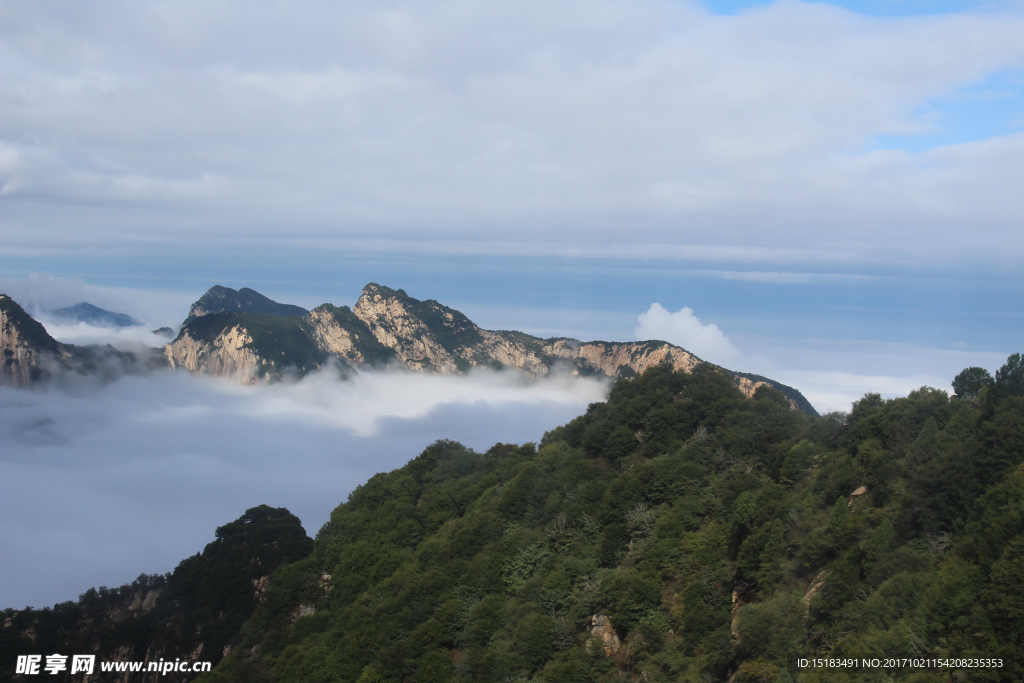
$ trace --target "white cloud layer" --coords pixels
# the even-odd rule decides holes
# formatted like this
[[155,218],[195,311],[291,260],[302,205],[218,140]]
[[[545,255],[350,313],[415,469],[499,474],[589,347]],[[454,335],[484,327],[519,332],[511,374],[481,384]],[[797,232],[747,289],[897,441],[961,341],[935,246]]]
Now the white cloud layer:
[[926,386],[950,392],[952,379],[964,368],[972,366],[986,367],[992,374],[1006,362],[1009,351],[946,349],[907,344],[885,344],[863,340],[805,340],[801,343],[790,341],[790,345],[764,345],[750,349],[738,369],[761,374],[798,389],[820,413],[836,411],[849,412],[852,404],[868,393],[877,393],[888,399],[906,396],[909,392]]
[[7,8],[0,33],[0,201],[6,203],[6,250],[118,249],[127,253],[232,240],[239,234],[325,237],[376,235],[444,242],[456,239],[507,241],[512,225],[519,242],[703,245],[788,248],[888,259],[1019,262],[1024,245],[1021,234],[1024,132],[921,151],[871,150],[873,138],[933,131],[948,124],[927,103],[1024,65],[1024,15],[1014,10],[886,19],[869,18],[826,4],[785,0],[730,16],[715,16],[696,4],[663,0],[563,2],[450,2],[264,4],[183,2],[25,3]]
[[790,370],[782,370],[783,382],[800,387],[803,394],[821,414],[834,411],[849,412],[853,403],[868,393],[878,393],[884,398],[896,398],[906,396],[911,392],[924,386],[941,389],[949,393],[950,379],[930,375],[912,374],[896,376],[882,375],[867,375],[843,372]]
[[652,303],[648,311],[638,316],[638,324],[634,331],[637,340],[658,340],[667,341],[681,347],[707,361],[735,369],[735,364],[741,360],[742,354],[715,324],[704,324],[695,315],[691,308],[685,307],[674,313],[670,312],[657,303]]
[[60,342],[79,345],[109,344],[118,349],[127,350],[141,346],[150,347],[161,347],[171,340],[164,336],[155,334],[146,326],[135,326],[120,328],[104,328],[91,326],[85,323],[69,324],[63,324],[52,322],[44,316],[37,317],[51,336]]
[[[78,278],[59,277],[47,274],[34,274],[24,277],[0,277],[0,292],[8,295],[31,315],[43,322],[52,335],[62,341],[79,344],[108,343],[121,339],[144,342],[158,346],[148,332],[153,328],[167,326],[176,328],[188,314],[189,305],[200,296],[194,292],[188,293],[95,285]],[[145,332],[132,328],[118,332],[85,326],[70,325],[48,319],[47,312],[56,309],[71,306],[83,301],[110,311],[127,314],[144,323]]]
[[529,383],[513,373],[476,373],[460,378],[393,373],[364,373],[345,383],[326,372],[296,382],[250,388],[167,370],[101,385],[85,382],[23,390],[0,386],[0,473],[4,493],[0,498],[0,607],[43,606],[74,598],[91,586],[127,583],[140,573],[165,572],[212,540],[214,529],[261,503],[286,507],[299,516],[312,536],[327,519],[330,511],[373,474],[401,466],[437,438],[451,438],[482,451],[497,442],[538,441],[544,432],[580,414],[590,402],[603,400],[607,384],[598,380],[562,376]]

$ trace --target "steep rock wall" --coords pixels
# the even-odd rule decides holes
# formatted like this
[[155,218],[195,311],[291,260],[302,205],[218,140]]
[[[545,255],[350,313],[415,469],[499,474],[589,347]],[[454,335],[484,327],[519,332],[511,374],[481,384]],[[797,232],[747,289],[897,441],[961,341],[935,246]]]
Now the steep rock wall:
[[[216,335],[212,326],[191,336],[188,322],[177,340],[168,345],[166,353],[170,364],[211,375],[235,377],[250,384],[259,377],[278,376],[287,364],[301,374],[333,357],[356,369],[370,364],[381,368],[397,361],[410,370],[451,375],[465,374],[474,367],[511,368],[537,378],[556,371],[612,377],[638,375],[652,367],[666,362],[675,370],[691,371],[704,361],[686,350],[663,341],[613,342],[584,342],[567,338],[542,339],[516,331],[490,331],[481,329],[460,312],[432,300],[419,301],[398,290],[371,283],[365,287],[353,309],[324,304],[310,312],[286,331],[279,324],[274,332],[263,314],[215,323],[226,327]],[[759,387],[766,385],[783,392],[793,408],[815,414],[813,408],[798,391],[757,375],[734,373],[734,383],[745,396],[752,397]],[[285,357],[285,348],[302,349],[302,354]],[[249,322],[251,334],[240,324]],[[270,370],[276,360],[280,367]]]
[[183,331],[179,338],[165,346],[165,353],[170,367],[175,368],[180,366],[190,371],[221,377],[230,377],[243,384],[251,384],[257,382],[260,366],[269,363],[246,346],[253,343],[245,328],[236,325],[218,335],[210,342],[194,339],[187,330]]
[[505,367],[519,370],[531,376],[545,376],[551,372],[551,359],[540,349],[512,339],[500,332],[494,332],[480,329],[479,332],[482,338],[481,342],[465,349],[461,355],[468,364],[474,366]]
[[340,325],[336,318],[328,311],[323,308],[317,308],[310,312],[305,318],[311,325],[313,332],[313,340],[319,348],[332,355],[342,358],[355,367],[363,365],[365,361],[363,356],[358,349],[351,333]]
[[[403,364],[415,371],[433,371],[442,374],[460,374],[460,370],[451,353],[436,339],[422,319],[409,311],[406,303],[378,288],[367,286],[353,309],[357,318],[362,321],[381,344],[392,349]],[[452,321],[452,314],[443,311],[439,314]]]
[[60,343],[50,337],[41,324],[33,319],[16,303],[8,295],[0,294],[0,353],[3,359],[0,368],[0,382],[23,386],[40,379],[48,373],[48,368],[68,355]]

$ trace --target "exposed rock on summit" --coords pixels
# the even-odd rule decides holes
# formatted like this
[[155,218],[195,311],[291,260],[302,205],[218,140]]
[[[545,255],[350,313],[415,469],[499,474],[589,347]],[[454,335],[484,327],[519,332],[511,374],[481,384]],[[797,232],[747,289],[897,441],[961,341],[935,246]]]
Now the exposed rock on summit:
[[235,325],[215,336],[211,341],[195,338],[188,331],[184,331],[175,342],[166,347],[168,360],[172,368],[180,366],[194,372],[201,371],[211,375],[237,377],[240,381],[247,382],[251,380],[259,360],[257,355],[249,346],[253,341],[243,326]]
[[398,359],[410,369],[440,372],[442,374],[460,374],[474,364],[467,361],[459,352],[482,341],[480,329],[461,313],[440,304],[434,300],[420,301],[408,296],[403,290],[393,290],[370,282],[364,289],[353,311],[381,344],[393,350]]

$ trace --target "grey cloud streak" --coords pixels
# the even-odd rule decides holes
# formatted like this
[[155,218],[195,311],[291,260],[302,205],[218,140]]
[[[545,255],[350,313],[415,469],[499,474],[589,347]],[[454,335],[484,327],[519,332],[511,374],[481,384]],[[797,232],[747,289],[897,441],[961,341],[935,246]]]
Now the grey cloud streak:
[[562,377],[528,384],[513,374],[481,373],[462,378],[367,372],[348,382],[340,382],[328,371],[296,383],[252,387],[167,371],[99,385],[83,381],[25,391],[0,386],[0,481],[4,489],[0,501],[0,607],[44,606],[74,598],[91,586],[127,583],[140,573],[166,572],[211,540],[214,528],[238,517],[246,508],[263,503],[287,507],[298,515],[312,536],[327,519],[329,512],[372,474],[401,466],[437,438],[453,438],[480,450],[499,442],[537,441],[545,431],[581,413],[589,402],[603,400],[606,384],[596,380]]
[[[204,235],[270,234],[288,224],[290,234],[310,237],[379,234],[434,239],[505,239],[511,225],[522,240],[616,242],[629,227],[632,240],[649,243],[744,244],[875,253],[879,239],[893,257],[922,251],[992,261],[1018,257],[1023,245],[1016,228],[1024,207],[1013,188],[1024,184],[1019,158],[1024,133],[915,154],[894,150],[863,151],[874,135],[923,132],[937,125],[918,112],[923,103],[999,71],[1024,66],[1020,12],[879,20],[820,4],[782,2],[729,17],[713,16],[695,4],[650,2],[524,3],[289,3],[285,5],[116,3],[12,6],[4,23],[0,137],[0,193],[10,212],[10,245],[44,248],[73,243],[145,250],[162,241],[203,243]],[[74,233],[38,206],[70,203],[101,207]]]

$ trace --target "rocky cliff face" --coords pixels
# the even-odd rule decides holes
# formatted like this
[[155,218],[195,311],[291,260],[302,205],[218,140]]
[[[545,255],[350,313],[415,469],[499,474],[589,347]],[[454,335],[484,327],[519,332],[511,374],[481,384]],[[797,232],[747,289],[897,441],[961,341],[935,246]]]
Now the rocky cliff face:
[[413,299],[400,290],[392,290],[372,283],[364,289],[354,309],[355,315],[366,324],[380,342],[394,350],[399,360],[409,369],[459,375],[476,366],[517,369],[533,376],[544,376],[561,366],[575,374],[602,374],[610,376],[643,372],[647,367],[668,361],[676,369],[689,370],[701,361],[695,356],[666,342],[584,343],[573,339],[559,338],[544,340],[517,332],[494,332],[481,329],[459,312],[431,300],[423,302]]
[[381,344],[393,350],[399,360],[408,368],[420,371],[432,371],[444,374],[459,374],[470,367],[461,353],[468,344],[480,340],[480,329],[461,314],[432,300],[421,302],[410,297],[402,290],[394,290],[371,283],[365,287],[353,311],[356,317],[363,322]]
[[62,359],[68,355],[66,349],[49,335],[41,324],[34,320],[15,302],[8,295],[0,294],[0,350],[4,361],[0,369],[0,382],[23,386],[42,378]]
[[325,305],[310,312],[308,319],[313,328],[313,341],[320,347],[329,353],[345,360],[356,366],[361,365],[365,362],[350,331],[340,324]]
[[352,367],[361,367],[365,365],[384,365],[396,359],[396,353],[391,347],[381,343],[368,326],[351,310],[347,306],[337,307],[330,304],[323,304],[306,315],[304,319],[312,329],[312,339],[319,349],[344,361]]
[[249,347],[253,341],[245,328],[239,325],[232,325],[210,340],[193,337],[186,328],[175,341],[165,347],[165,353],[170,367],[175,368],[180,366],[193,372],[200,372],[211,375],[232,377],[243,383],[255,382],[258,367],[267,364]]
[[348,308],[324,304],[300,317],[258,314],[216,313],[191,317],[185,321],[177,338],[164,347],[164,353],[171,367],[181,367],[193,372],[231,378],[242,383],[279,379],[287,373],[301,374],[320,368],[332,358],[352,368],[384,365],[395,360],[395,352],[378,341],[368,327]]
[[[290,364],[305,372],[332,358],[352,368],[398,364],[412,371],[456,375],[478,368],[513,369],[538,378],[559,371],[585,375],[632,376],[665,362],[675,370],[691,370],[703,361],[686,350],[663,341],[615,342],[584,342],[567,338],[542,339],[516,331],[488,331],[480,328],[460,312],[432,300],[420,301],[403,292],[372,283],[366,285],[353,309],[324,304],[301,317],[275,317],[264,315],[223,313],[207,314],[203,302],[223,299],[215,287],[191,308],[193,316],[184,324],[178,338],[165,348],[170,365],[217,376],[229,376],[246,383],[282,376]],[[748,398],[763,384],[782,391],[794,408],[813,413],[813,408],[796,390],[761,377],[736,372],[735,383]],[[263,329],[268,326],[276,330],[272,335]],[[282,350],[286,337],[288,352]],[[310,359],[303,364],[293,359]]]
[[78,374],[109,381],[125,374],[148,371],[166,365],[163,356],[154,349],[139,351],[120,351],[109,345],[96,345],[80,346],[60,343],[50,336],[42,324],[32,318],[7,295],[0,294],[0,351],[4,361],[0,369],[0,383],[24,386],[52,375]]
[[639,374],[650,367],[665,362],[669,363],[675,370],[690,370],[703,361],[692,354],[667,342],[651,341],[618,343],[600,342],[581,343],[571,339],[560,339],[544,346],[553,357],[568,359],[576,365],[578,371],[584,369],[610,376]]

